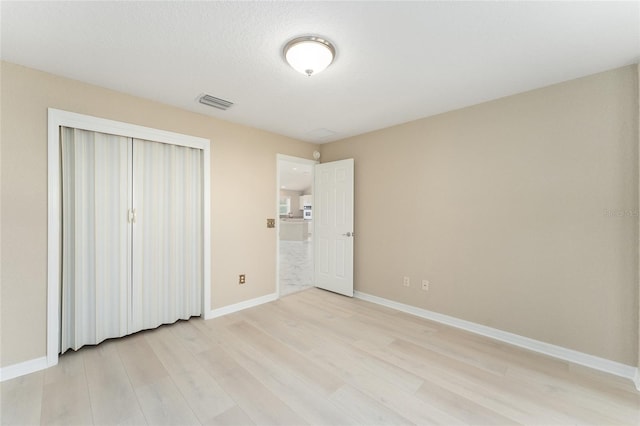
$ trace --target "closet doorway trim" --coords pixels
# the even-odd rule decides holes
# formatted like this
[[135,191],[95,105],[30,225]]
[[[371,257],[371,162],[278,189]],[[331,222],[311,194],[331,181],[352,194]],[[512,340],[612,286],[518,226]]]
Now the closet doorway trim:
[[203,259],[202,318],[208,317],[211,309],[211,272],[210,181],[210,140],[131,124],[104,119],[56,109],[48,108],[48,254],[47,277],[47,367],[58,364],[58,353],[60,325],[61,240],[61,176],[60,127],[64,126],[146,140],[201,149],[203,154],[203,180],[202,184],[203,194]]

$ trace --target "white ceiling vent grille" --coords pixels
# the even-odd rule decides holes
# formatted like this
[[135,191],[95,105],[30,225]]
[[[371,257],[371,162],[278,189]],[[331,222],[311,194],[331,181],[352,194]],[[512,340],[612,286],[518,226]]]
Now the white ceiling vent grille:
[[203,94],[197,99],[200,103],[222,110],[226,110],[235,104],[232,102],[215,97],[207,94]]

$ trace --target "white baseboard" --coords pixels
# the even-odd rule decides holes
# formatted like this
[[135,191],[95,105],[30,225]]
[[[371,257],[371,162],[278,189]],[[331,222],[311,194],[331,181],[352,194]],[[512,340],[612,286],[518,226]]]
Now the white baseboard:
[[640,391],[640,372],[638,368],[566,348],[522,336],[490,327],[412,306],[365,293],[357,291],[353,294],[357,298],[407,313],[467,331],[530,350],[560,359],[632,380]]
[[0,368],[0,382],[8,380],[24,375],[45,369],[48,367],[47,359],[46,356]]
[[278,299],[277,293],[272,293],[267,295],[230,305],[224,307],[211,310],[208,314],[205,315],[205,319],[211,319],[239,311],[273,301]]

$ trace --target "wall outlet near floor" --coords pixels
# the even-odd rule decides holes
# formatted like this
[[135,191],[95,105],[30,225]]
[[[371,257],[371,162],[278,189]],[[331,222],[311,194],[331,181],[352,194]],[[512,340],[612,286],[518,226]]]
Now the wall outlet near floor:
[[430,281],[426,280],[422,280],[422,290],[427,291],[429,291],[430,285]]
[[404,277],[403,278],[403,284],[405,287],[409,287],[410,285],[410,278],[406,276]]
[[246,278],[245,274],[240,274],[239,277],[239,284],[241,285],[246,283]]

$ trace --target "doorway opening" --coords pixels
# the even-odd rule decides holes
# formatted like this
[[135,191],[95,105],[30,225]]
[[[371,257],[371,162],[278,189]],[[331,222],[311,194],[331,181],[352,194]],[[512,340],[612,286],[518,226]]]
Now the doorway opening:
[[294,293],[314,286],[314,267],[313,244],[314,233],[313,210],[313,197],[314,165],[318,162],[311,160],[278,154],[277,159],[277,225],[277,288],[279,297]]

